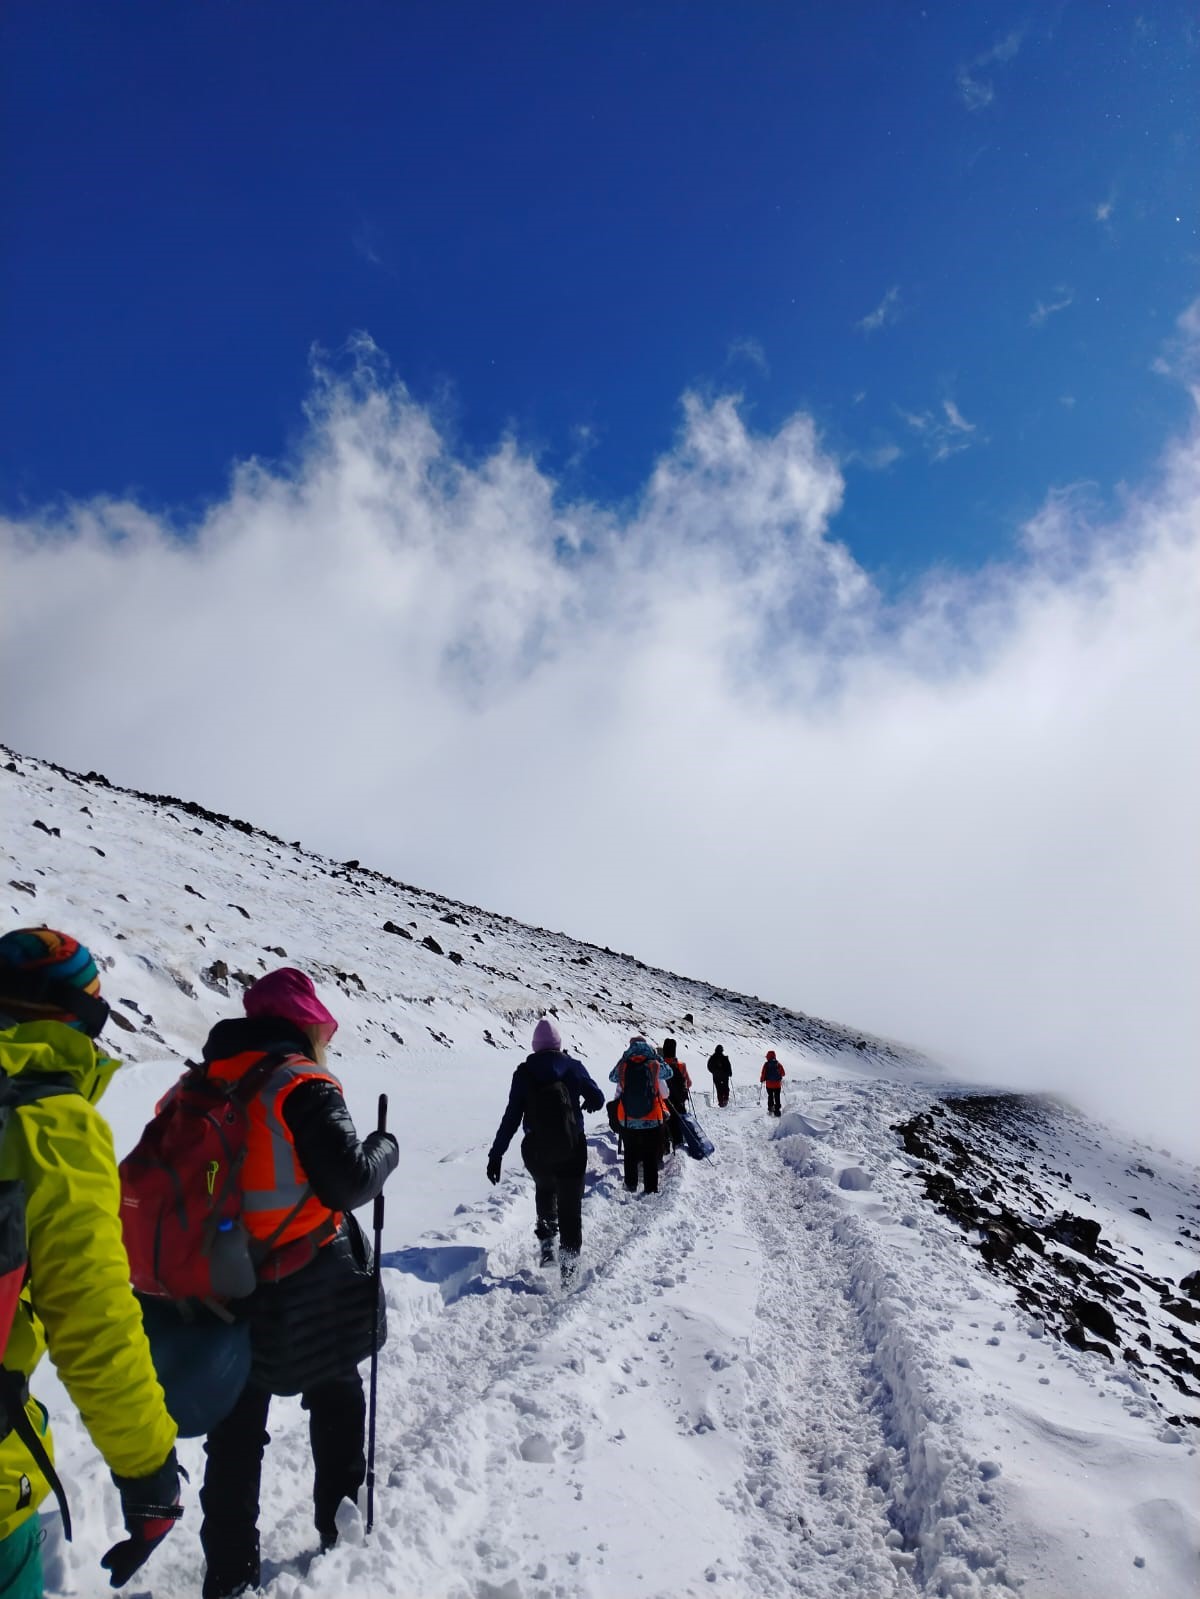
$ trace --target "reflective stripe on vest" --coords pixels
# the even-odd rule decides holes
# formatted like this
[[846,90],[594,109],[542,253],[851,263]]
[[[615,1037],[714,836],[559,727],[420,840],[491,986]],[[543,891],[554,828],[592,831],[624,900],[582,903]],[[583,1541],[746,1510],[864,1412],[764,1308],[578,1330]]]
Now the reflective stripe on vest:
[[[326,1081],[341,1089],[338,1079],[300,1054],[282,1060],[247,1106],[249,1125],[245,1157],[241,1174],[244,1226],[253,1239],[270,1242],[274,1250],[325,1227],[332,1233],[341,1223],[341,1214],[330,1210],[310,1191],[308,1181],[297,1155],[293,1137],[281,1113],[288,1095],[304,1081]],[[251,1051],[209,1064],[209,1075],[225,1081],[235,1082],[264,1057],[262,1051]]]

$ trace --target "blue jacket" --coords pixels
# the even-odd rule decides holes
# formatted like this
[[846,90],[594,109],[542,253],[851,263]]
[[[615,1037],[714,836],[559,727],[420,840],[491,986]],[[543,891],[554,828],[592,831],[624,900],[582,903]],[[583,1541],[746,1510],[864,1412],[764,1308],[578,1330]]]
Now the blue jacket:
[[605,1096],[579,1061],[561,1051],[543,1050],[531,1055],[514,1072],[507,1106],[488,1157],[502,1157],[526,1115],[529,1083],[543,1085],[561,1079],[577,1097],[576,1112],[581,1133],[583,1129],[583,1110],[594,1112],[604,1108]]
[[[622,1067],[632,1057],[648,1057],[657,1062],[659,1083],[665,1085],[673,1074],[671,1068],[658,1052],[643,1039],[639,1037],[635,1043],[631,1043],[609,1075],[609,1080],[620,1088]],[[624,1118],[623,1126],[632,1130],[661,1127],[667,1111],[664,1106],[663,1114],[653,1119]]]

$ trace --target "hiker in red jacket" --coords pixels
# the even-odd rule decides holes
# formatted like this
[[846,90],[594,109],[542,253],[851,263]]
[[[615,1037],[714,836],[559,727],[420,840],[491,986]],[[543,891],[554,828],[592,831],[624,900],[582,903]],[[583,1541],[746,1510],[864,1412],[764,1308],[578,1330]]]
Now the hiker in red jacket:
[[766,1085],[768,1115],[781,1116],[781,1092],[782,1082],[786,1074],[774,1051],[768,1050],[760,1075],[760,1082]]
[[[662,1058],[671,1069],[671,1075],[667,1085],[668,1099],[672,1111],[686,1112],[691,1088],[691,1079],[685,1062],[677,1058],[677,1047],[675,1039],[668,1037],[664,1041],[660,1051]],[[672,1147],[678,1149],[683,1141],[682,1131],[676,1116],[670,1115],[669,1120],[669,1133]]]
[[360,1141],[337,1079],[325,1066],[325,1051],[338,1025],[304,973],[284,967],[257,980],[243,995],[244,1017],[217,1022],[203,1049],[204,1068],[209,1076],[232,1082],[267,1057],[278,1063],[254,1102],[251,1136],[245,1163],[246,1216],[250,1230],[268,1229],[276,1243],[301,1233],[293,1248],[311,1244],[306,1264],[278,1280],[262,1280],[250,1298],[239,1302],[250,1321],[253,1362],[250,1378],[232,1412],[207,1435],[200,1538],[206,1561],[202,1599],[222,1599],[259,1588],[261,1575],[258,1524],[261,1473],[272,1395],[299,1395],[308,1414],[314,1473],[314,1518],[322,1549],[338,1541],[337,1512],[343,1499],[353,1501],[365,1478],[365,1398],[357,1367],[385,1337],[384,1303],[376,1288],[371,1248],[351,1212],[374,1199],[399,1161],[398,1141],[388,1132],[371,1132]]

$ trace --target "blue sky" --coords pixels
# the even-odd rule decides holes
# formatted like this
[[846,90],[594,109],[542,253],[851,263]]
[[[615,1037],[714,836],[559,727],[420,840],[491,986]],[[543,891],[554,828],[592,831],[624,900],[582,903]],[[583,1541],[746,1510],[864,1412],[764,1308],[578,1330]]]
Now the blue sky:
[[0,18],[4,239],[0,260],[4,368],[0,507],[10,513],[106,491],[186,516],[223,492],[236,459],[283,456],[301,434],[313,343],[335,350],[362,328],[471,459],[511,429],[567,493],[617,505],[636,497],[679,429],[681,393],[741,391],[747,425],[767,433],[803,409],[846,474],[845,501],[830,530],[887,589],[940,562],[969,568],[1011,549],[1015,529],[1053,485],[1087,483],[1100,499],[1144,472],[1189,409],[1186,394],[1151,368],[1197,282],[1200,34],[1191,4],[1118,5],[712,4],[36,4],[13,0]]
[[1183,5],[646,4],[9,3],[0,10],[3,387],[0,420],[0,662],[0,733],[11,747],[153,792],[175,793],[432,890],[926,1048],[988,1081],[1083,1093],[1145,1127],[1193,1126],[1200,1029],[1200,741],[1189,739],[1200,672],[1199,29]]

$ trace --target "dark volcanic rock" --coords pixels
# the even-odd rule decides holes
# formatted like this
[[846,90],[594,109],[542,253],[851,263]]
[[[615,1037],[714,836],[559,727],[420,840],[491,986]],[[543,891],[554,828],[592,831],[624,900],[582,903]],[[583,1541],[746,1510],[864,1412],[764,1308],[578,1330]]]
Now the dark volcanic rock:
[[1108,1342],[1114,1344],[1119,1342],[1116,1326],[1111,1312],[1104,1305],[1082,1298],[1077,1298],[1072,1305],[1073,1319],[1082,1327]]
[[1095,1256],[1101,1232],[1099,1223],[1063,1211],[1050,1228],[1048,1236],[1087,1256]]

